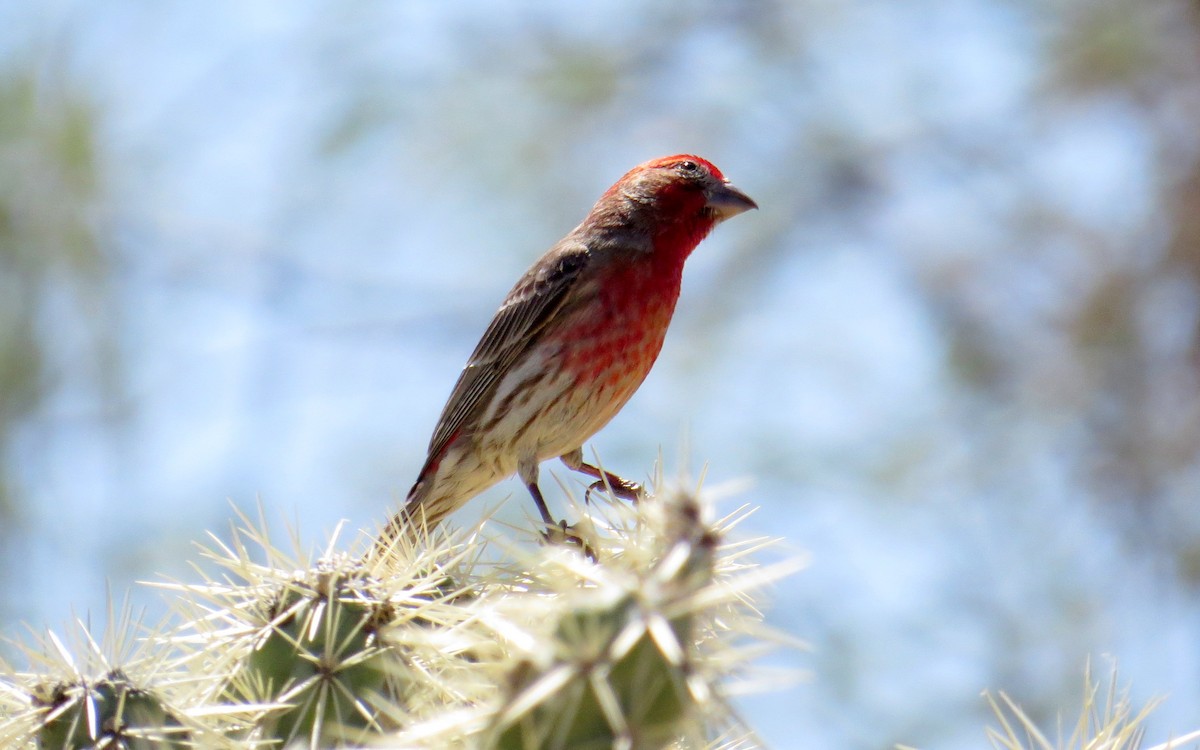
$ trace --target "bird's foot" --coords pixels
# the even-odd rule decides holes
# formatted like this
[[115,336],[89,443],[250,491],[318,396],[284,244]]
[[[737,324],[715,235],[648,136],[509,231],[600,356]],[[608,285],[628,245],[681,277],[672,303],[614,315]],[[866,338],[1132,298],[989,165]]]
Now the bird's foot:
[[568,525],[564,519],[556,523],[547,524],[546,530],[540,534],[546,544],[564,545],[577,548],[593,562],[597,562],[596,552],[576,531],[576,525]]

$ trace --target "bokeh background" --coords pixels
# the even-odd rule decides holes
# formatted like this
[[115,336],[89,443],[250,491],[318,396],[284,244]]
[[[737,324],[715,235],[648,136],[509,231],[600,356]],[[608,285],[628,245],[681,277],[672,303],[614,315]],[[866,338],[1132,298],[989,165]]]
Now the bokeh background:
[[[1116,657],[1134,702],[1168,696],[1148,725],[1153,741],[1200,726],[1200,12],[1184,0],[992,0],[523,3],[57,1],[0,5],[0,633],[10,636],[88,615],[102,622],[106,599],[163,574],[188,578],[193,541],[227,528],[234,504],[298,523],[305,544],[319,545],[344,517],[354,529],[378,522],[410,485],[450,384],[501,297],[528,263],[575,224],[602,190],[635,162],[688,150],[710,157],[763,207],[721,227],[691,260],[677,317],[658,366],[633,402],[592,444],[608,467],[644,479],[661,449],[669,476],[707,466],[710,485],[750,477],[756,483],[721,505],[761,504],[744,533],[775,535],[812,556],[809,569],[772,590],[771,624],[810,643],[811,651],[780,651],[764,665],[808,672],[805,682],[740,701],[747,718],[775,748],[982,747],[989,715],[980,690],[1005,689],[1042,723],[1079,704],[1085,660]],[[460,518],[515,497],[501,512],[518,521],[529,505],[516,481],[499,486]],[[161,611],[159,595],[136,586],[134,602]]]

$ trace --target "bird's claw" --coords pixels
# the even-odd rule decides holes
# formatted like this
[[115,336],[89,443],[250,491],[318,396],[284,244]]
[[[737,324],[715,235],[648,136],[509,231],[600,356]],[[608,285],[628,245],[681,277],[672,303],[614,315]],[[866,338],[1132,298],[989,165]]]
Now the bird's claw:
[[590,497],[593,492],[609,492],[615,497],[636,503],[644,499],[645,495],[645,488],[639,483],[623,479],[609,480],[599,479],[592,483],[585,493],[585,504],[590,504]]
[[560,544],[577,548],[594,563],[598,560],[595,551],[582,537],[575,533],[576,525],[568,525],[564,519],[555,524],[547,524],[546,529],[540,534],[546,544]]

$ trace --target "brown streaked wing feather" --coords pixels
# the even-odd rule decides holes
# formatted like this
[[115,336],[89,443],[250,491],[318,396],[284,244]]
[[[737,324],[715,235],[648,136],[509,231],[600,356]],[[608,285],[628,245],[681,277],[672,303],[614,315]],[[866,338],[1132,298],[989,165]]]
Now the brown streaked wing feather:
[[432,461],[441,454],[450,440],[478,410],[486,405],[499,382],[523,351],[540,336],[547,322],[562,305],[567,294],[577,280],[589,257],[587,248],[582,245],[561,245],[553,251],[556,255],[553,263],[532,269],[515,285],[494,317],[465,366],[442,412],[429,445],[428,459]]

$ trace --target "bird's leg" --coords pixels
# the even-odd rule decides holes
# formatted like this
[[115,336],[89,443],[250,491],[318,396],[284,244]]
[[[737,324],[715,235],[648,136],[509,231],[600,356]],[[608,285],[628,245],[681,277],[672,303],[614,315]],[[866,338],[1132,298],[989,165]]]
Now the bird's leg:
[[562,542],[579,547],[584,553],[594,560],[595,556],[593,552],[582,538],[573,533],[573,527],[567,524],[566,520],[555,522],[549,511],[537,481],[538,477],[538,464],[535,460],[519,462],[518,473],[531,495],[547,529],[541,536],[548,542]]
[[530,493],[541,516],[547,527],[554,527],[558,525],[551,516],[542,494],[538,485],[538,465],[536,461],[523,461],[519,464],[518,473]]
[[559,524],[552,518],[539,487],[535,481],[526,485],[544,522],[548,526],[553,527]]
[[588,489],[585,495],[585,503],[589,499],[592,492],[604,490],[611,492],[614,496],[636,503],[644,497],[644,489],[641,484],[624,479],[616,475],[584,462],[582,455],[582,448],[578,448],[559,457],[569,469],[580,472],[589,476],[596,480]]

